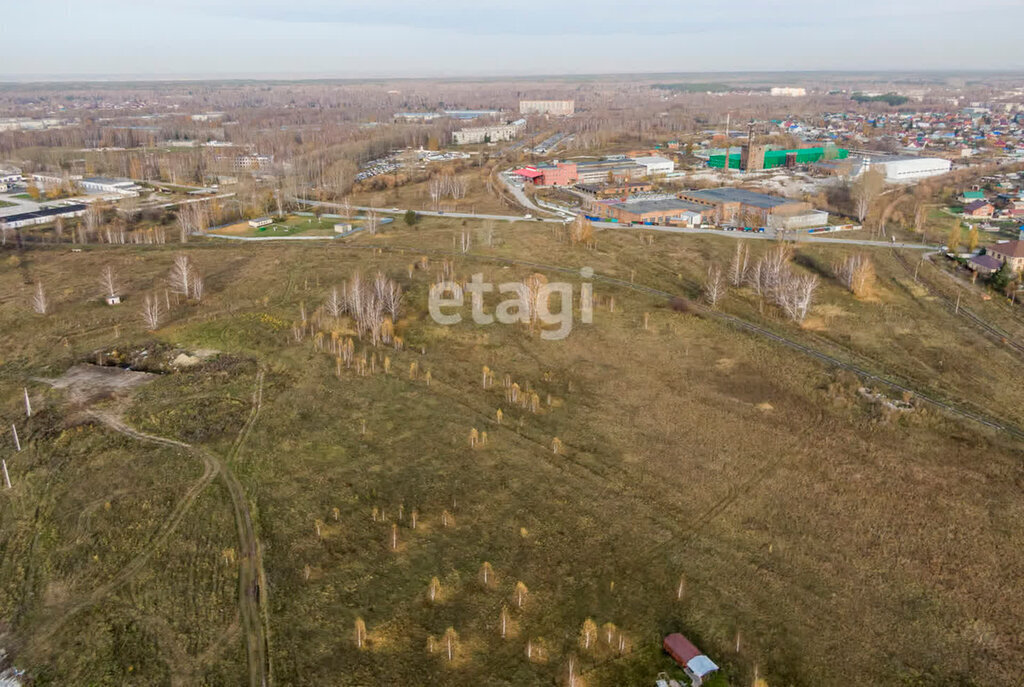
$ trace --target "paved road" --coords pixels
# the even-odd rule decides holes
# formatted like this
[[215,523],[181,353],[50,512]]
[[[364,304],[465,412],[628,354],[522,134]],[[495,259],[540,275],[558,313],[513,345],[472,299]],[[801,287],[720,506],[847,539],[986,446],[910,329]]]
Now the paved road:
[[17,191],[17,193],[0,195],[0,201],[13,204],[9,206],[0,207],[0,216],[6,216],[36,211],[40,208],[41,204],[27,199],[13,197],[24,192],[25,191]]
[[[708,228],[692,228],[651,225],[632,225],[604,222],[591,222],[595,227],[605,229],[632,230],[647,230],[680,234],[704,234],[737,239],[776,240],[776,236],[772,234],[725,230]],[[935,251],[939,250],[940,246],[916,243],[879,241],[862,239],[835,238],[791,232],[785,237],[799,243],[813,243],[855,245],[868,247],[893,248],[912,250]],[[528,221],[520,216],[439,212],[416,210],[419,215],[477,219],[489,219],[503,221]],[[407,210],[396,208],[374,208],[363,206],[350,206],[359,210],[373,210],[379,213],[404,214]],[[342,208],[340,204],[296,198],[295,201],[309,205],[333,208]],[[533,221],[561,224],[567,221],[563,219],[535,218]]]
[[536,205],[532,200],[531,201],[522,189],[508,182],[504,172],[500,172],[497,176],[500,181],[507,191],[509,191],[520,205],[536,213],[547,214],[554,214]]
[[[522,215],[498,215],[474,213],[466,213],[420,210],[416,209],[416,213],[423,216],[436,216],[477,219],[489,219],[503,221],[526,221]],[[374,211],[381,214],[403,215],[408,209],[375,207],[351,205],[352,209],[363,211]],[[295,198],[295,201],[305,205],[342,209],[346,207],[341,204]],[[559,219],[537,218],[533,221],[553,222],[561,224],[565,220]]]

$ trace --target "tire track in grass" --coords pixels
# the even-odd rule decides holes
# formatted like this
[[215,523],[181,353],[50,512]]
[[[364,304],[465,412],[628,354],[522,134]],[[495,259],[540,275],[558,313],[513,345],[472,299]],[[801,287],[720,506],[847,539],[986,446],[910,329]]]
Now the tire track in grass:
[[[202,491],[219,475],[230,495],[240,545],[239,572],[239,613],[245,633],[250,687],[265,687],[270,684],[267,598],[261,548],[254,529],[244,489],[225,461],[211,453],[186,442],[150,434],[132,428],[110,412],[90,410],[88,415],[115,431],[143,443],[151,443],[182,449],[202,460],[205,472],[189,489],[155,536],[146,544],[145,548],[130,561],[112,578],[89,593],[86,599],[68,607],[37,636],[36,642],[49,638],[72,616],[96,604],[118,587],[129,581],[147,564],[159,547],[165,543],[178,527]],[[264,375],[262,370],[257,373],[252,410],[230,450],[228,460],[235,460],[257,419],[262,405],[262,390]]]

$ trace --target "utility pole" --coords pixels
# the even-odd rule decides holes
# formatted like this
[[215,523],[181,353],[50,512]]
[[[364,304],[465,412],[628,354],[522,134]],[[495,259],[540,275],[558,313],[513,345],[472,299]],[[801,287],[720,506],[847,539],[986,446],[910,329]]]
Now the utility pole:
[[27,418],[32,416],[32,411],[31,404],[28,392],[26,387],[23,388],[24,394],[24,400],[26,411]]
[[955,314],[957,314],[958,316],[960,303],[962,292],[958,292],[956,304],[955,309]]
[[17,433],[16,426],[12,423],[11,427],[16,448],[19,453],[21,450],[20,441]]
[[7,468],[6,461],[0,458],[0,466],[2,466],[2,471],[3,475],[4,485],[6,489],[11,489],[12,487]]

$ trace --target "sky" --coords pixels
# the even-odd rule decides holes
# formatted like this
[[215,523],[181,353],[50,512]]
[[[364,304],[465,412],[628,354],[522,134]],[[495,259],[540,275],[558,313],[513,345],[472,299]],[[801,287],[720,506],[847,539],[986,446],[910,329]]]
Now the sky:
[[1023,0],[520,0],[171,0],[0,0],[0,81],[59,78],[378,77],[440,77],[725,71],[886,70],[1024,70],[1024,42],[999,28],[1024,26]]

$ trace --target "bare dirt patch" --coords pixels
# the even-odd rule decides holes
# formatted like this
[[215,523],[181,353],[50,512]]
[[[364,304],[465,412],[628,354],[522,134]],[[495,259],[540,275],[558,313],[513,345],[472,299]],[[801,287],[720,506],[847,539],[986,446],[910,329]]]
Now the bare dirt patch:
[[89,364],[79,364],[70,368],[60,378],[42,380],[56,389],[65,390],[72,402],[84,404],[125,393],[156,379],[158,375],[151,373],[128,370],[116,367],[106,367]]

